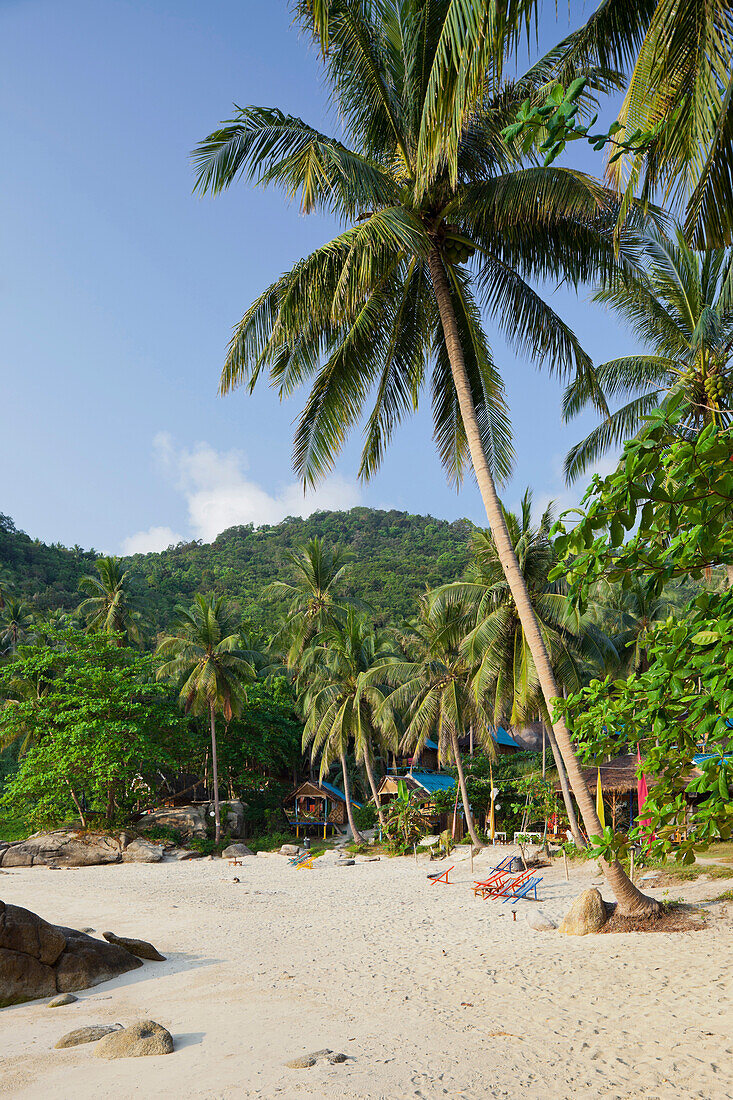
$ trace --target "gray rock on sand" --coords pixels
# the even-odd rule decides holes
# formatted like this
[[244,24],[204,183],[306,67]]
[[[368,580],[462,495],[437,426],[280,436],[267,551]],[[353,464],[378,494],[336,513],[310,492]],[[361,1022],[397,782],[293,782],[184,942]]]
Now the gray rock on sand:
[[108,1035],[122,1029],[122,1024],[114,1025],[92,1025],[73,1030],[60,1038],[55,1045],[54,1049],[62,1049],[99,1041]]
[[338,867],[343,867],[355,865],[355,859],[340,859],[335,865]]
[[282,855],[289,856],[294,856],[300,854],[301,849],[298,845],[288,844],[283,844],[278,852]]
[[559,926],[559,932],[571,935],[584,935],[598,932],[609,918],[600,892],[594,887],[583,892],[572,904],[570,909]]
[[244,843],[238,842],[237,843],[231,844],[223,850],[222,857],[227,859],[253,856],[252,852]]
[[286,1067],[295,1069],[306,1068],[310,1068],[315,1065],[321,1060],[326,1061],[330,1064],[340,1064],[346,1061],[347,1057],[344,1053],[334,1052],[327,1048],[298,1057],[285,1063]]
[[174,1049],[173,1039],[169,1031],[152,1020],[144,1020],[104,1037],[96,1048],[96,1054],[100,1057],[107,1059],[154,1056],[170,1054]]
[[105,940],[124,949],[134,956],[145,960],[156,961],[165,961],[166,957],[159,953],[153,945],[146,941],[134,938],[120,937],[111,932],[104,932],[103,936]]
[[106,835],[83,833],[76,830],[59,830],[49,833],[33,835],[24,841],[12,844],[0,853],[0,861],[4,868],[44,865],[67,866],[84,866],[119,862],[122,854],[119,838]]
[[47,1007],[54,1008],[65,1006],[78,1001],[77,997],[70,993],[65,993],[54,998],[48,1003]]
[[539,909],[531,909],[526,915],[526,922],[533,930],[542,932],[556,930],[557,925]]
[[122,853],[122,858],[123,862],[140,863],[152,863],[162,861],[164,849],[162,845],[156,844],[142,838],[138,838],[130,842]]

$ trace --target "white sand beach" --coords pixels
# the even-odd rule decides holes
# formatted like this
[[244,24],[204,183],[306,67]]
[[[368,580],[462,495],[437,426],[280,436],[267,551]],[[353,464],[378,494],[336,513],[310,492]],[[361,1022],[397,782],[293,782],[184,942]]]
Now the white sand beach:
[[[77,1003],[55,1010],[38,1001],[0,1011],[0,1095],[16,1098],[125,1099],[129,1097],[312,1098],[359,1100],[525,1098],[556,1100],[591,1097],[718,1100],[733,1095],[733,903],[710,905],[710,928],[700,932],[605,935],[577,938],[532,931],[525,921],[531,902],[512,905],[473,898],[469,862],[456,862],[450,887],[426,879],[428,864],[403,858],[296,872],[279,856],[258,856],[233,869],[221,861],[94,867],[70,870],[18,869],[0,879],[2,900],[25,906],[51,922],[150,939],[168,958],[80,994]],[[172,1031],[177,1049],[167,1057],[106,1062],[96,1056],[93,1044],[66,1050],[51,1049],[62,1033],[91,1023],[129,1023],[150,1017]],[[544,871],[539,908],[557,922],[573,898],[595,878],[586,865],[565,882],[561,866]],[[284,1062],[321,1047],[346,1053],[345,1064],[286,1069]],[[673,888],[671,896],[708,897],[729,887],[728,882]],[[498,860],[492,852],[474,863],[476,874]]]

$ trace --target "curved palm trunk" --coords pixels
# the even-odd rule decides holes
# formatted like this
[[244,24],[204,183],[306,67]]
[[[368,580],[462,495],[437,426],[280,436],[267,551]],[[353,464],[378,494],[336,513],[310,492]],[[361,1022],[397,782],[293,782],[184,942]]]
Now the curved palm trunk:
[[368,746],[364,753],[364,764],[377,813],[381,829],[384,831],[385,825],[385,821],[382,809],[378,798],[377,789]]
[[[429,258],[430,270],[461,414],[469,446],[473,466],[501,564],[514,601],[538,676],[543,695],[549,712],[551,700],[559,695],[549,658],[511,540],[493,478],[484,451],[464,359],[460,337],[443,262],[438,249],[432,248]],[[594,803],[573,748],[568,728],[563,719],[553,722],[553,730],[587,833],[596,836],[602,832]],[[657,911],[659,906],[656,900],[643,895],[631,882],[618,861],[611,864],[602,861],[603,870],[618,902],[620,911],[627,914],[646,915]]]
[[354,842],[360,844],[364,843],[364,839],[357,828],[354,822],[350,786],[347,769],[345,753],[342,753],[340,758],[342,769],[344,785],[344,792],[348,822],[351,830]]
[[215,708],[213,702],[210,705],[210,721],[212,753],[212,773],[214,792],[215,824],[215,841],[218,846],[221,835],[220,806],[219,797],[218,767],[215,722]]
[[465,777],[462,765],[456,732],[452,729],[451,734],[451,746],[458,777],[458,783],[468,830],[473,845],[477,847],[482,847],[482,844],[477,834],[470,807]]

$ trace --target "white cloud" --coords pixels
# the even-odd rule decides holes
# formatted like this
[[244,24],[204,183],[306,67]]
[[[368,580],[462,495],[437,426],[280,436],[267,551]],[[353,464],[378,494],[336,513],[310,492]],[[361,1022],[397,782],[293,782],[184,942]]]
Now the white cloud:
[[[245,475],[246,459],[242,452],[235,450],[220,452],[204,442],[189,448],[177,448],[171,436],[163,431],[154,438],[154,451],[159,463],[186,499],[191,537],[208,542],[229,527],[251,523],[256,526],[278,523],[288,515],[307,516],[317,510],[346,510],[360,503],[362,494],[354,481],[335,475],[305,494],[298,483],[289,483],[271,494]],[[176,542],[181,538],[163,527],[137,533],[124,541],[125,548],[133,545],[138,548],[168,533]],[[159,544],[147,545],[146,549],[161,549]]]
[[158,552],[181,541],[183,537],[167,526],[152,526],[146,531],[141,531],[123,540],[122,551],[126,556],[138,553]]

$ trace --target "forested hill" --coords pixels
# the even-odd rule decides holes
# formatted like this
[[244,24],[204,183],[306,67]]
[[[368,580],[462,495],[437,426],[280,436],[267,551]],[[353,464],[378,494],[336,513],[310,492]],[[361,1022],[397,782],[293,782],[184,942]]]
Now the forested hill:
[[[348,593],[368,603],[379,621],[400,621],[414,614],[416,599],[427,588],[460,576],[466,565],[468,540],[473,527],[467,519],[452,522],[400,512],[357,507],[347,512],[319,512],[306,519],[291,517],[274,526],[229,528],[208,545],[193,541],[159,552],[124,559],[134,576],[134,589],[154,629],[165,625],[176,603],[189,601],[194,592],[211,590],[238,599],[245,619],[269,629],[281,608],[263,598],[263,590],[273,579],[291,577],[286,554],[318,535],[328,543],[348,549],[354,556],[347,587]],[[0,517],[0,567],[4,566],[21,594],[40,608],[73,608],[79,603],[78,579],[93,568],[94,553],[41,543],[16,530],[8,517]]]

